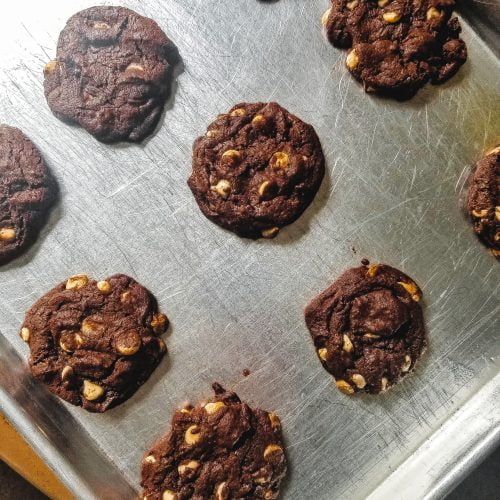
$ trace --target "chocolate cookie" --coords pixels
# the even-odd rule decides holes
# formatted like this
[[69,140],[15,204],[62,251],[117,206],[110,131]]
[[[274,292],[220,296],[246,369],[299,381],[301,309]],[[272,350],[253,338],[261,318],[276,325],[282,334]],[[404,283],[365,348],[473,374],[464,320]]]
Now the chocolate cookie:
[[160,117],[169,92],[172,68],[177,58],[175,47],[155,22],[123,7],[97,6],[79,12],[71,17],[59,37],[56,60],[49,62],[44,69],[45,80],[44,85],[46,99],[53,113],[60,119],[80,125],[102,142],[128,141],[139,142],[152,132]]
[[112,276],[106,280],[97,282],[83,274],[73,276],[50,291],[37,301],[26,314],[20,334],[24,341],[28,342],[31,353],[29,362],[32,374],[47,385],[50,391],[72,404],[80,406],[91,412],[103,412],[129,398],[148,378],[159,363],[166,351],[165,343],[158,336],[165,332],[169,322],[165,315],[158,312],[156,300],[146,289],[130,277],[120,274]]
[[491,250],[491,252],[495,257],[500,258],[500,145],[490,152],[476,164],[470,183],[468,199],[468,210],[473,223],[473,227],[475,232],[479,237]]
[[56,185],[36,147],[19,129],[4,125],[0,125],[0,264],[6,263],[27,248],[35,239],[56,196]]
[[335,377],[337,388],[348,395],[360,391],[375,393],[383,392],[412,370],[425,349],[427,343],[422,311],[418,303],[422,295],[420,289],[406,274],[386,265],[380,264],[349,269],[345,272],[326,290],[314,299],[306,308],[305,317],[319,357],[325,368]]
[[153,446],[142,461],[142,483],[144,500],[198,500],[213,499],[217,500],[240,499],[277,499],[281,481],[286,473],[287,467],[281,435],[281,424],[277,415],[258,409],[254,409],[241,402],[236,393],[225,391],[219,384],[213,383],[215,397],[207,403],[195,408],[188,407],[174,413],[170,431]]
[[424,85],[429,81],[434,84],[442,83],[456,73],[467,57],[466,45],[459,37],[461,29],[458,19],[451,16],[455,5],[455,0],[331,0],[331,7],[325,14],[323,18],[329,40],[337,47],[346,48],[353,47],[346,58],[346,65],[357,80],[362,82],[366,92],[374,92],[402,100],[410,98]]
[[206,134],[195,141],[193,148],[193,168],[188,183],[203,214],[221,226],[242,236],[256,239],[262,237],[270,238],[276,236],[280,228],[296,220],[311,202],[320,186],[324,173],[324,157],[319,140],[312,126],[306,124],[276,103],[261,103],[249,104],[243,103],[235,106],[226,114],[220,115],[208,128]]

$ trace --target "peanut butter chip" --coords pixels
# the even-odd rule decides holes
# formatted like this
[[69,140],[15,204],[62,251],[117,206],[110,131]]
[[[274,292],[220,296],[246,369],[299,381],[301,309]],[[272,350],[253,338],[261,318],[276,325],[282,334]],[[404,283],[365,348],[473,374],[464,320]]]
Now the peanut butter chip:
[[88,318],[85,318],[82,322],[81,327],[80,329],[83,334],[87,335],[91,335],[104,329],[104,325]]
[[177,496],[176,493],[171,490],[165,490],[162,495],[162,500],[177,500]]
[[64,367],[61,372],[61,380],[64,381],[69,380],[73,375],[73,368],[70,366],[68,365],[64,366]]
[[20,335],[22,339],[24,342],[28,342],[30,338],[30,331],[27,327],[23,327],[20,332]]
[[326,10],[322,16],[321,21],[322,25],[325,26],[326,26],[329,17],[331,12],[331,8],[330,8]]
[[324,361],[326,361],[327,360],[328,352],[326,348],[319,348],[317,352],[319,357]]
[[211,129],[206,132],[206,137],[210,137],[208,138],[214,137],[220,134],[220,131],[216,129]]
[[89,279],[87,275],[83,274],[77,274],[79,275],[74,275],[69,278],[68,279],[66,283],[66,289],[79,289],[84,287],[88,283]]
[[387,389],[388,385],[388,379],[386,377],[382,377],[381,382],[381,392],[385,391]]
[[358,389],[363,389],[366,385],[366,381],[364,377],[360,374],[353,374],[351,377],[352,380]]
[[244,116],[246,113],[245,109],[241,108],[238,108],[234,110],[230,113],[230,116],[235,117]]
[[428,9],[426,15],[427,20],[430,20],[439,18],[441,16],[441,12],[437,9],[434,7],[432,7]]
[[497,221],[500,221],[500,206],[496,206],[495,209],[495,217]]
[[266,180],[259,185],[258,192],[261,197],[265,196],[269,193],[272,186],[272,184],[271,182]]
[[346,60],[346,64],[348,68],[348,69],[353,70],[358,66],[360,61],[357,53],[354,48],[347,56]]
[[12,228],[0,228],[0,241],[11,241],[15,239],[16,235],[16,231]]
[[88,380],[83,380],[83,397],[89,401],[93,401],[99,399],[104,393],[104,389],[99,385]]
[[383,18],[386,22],[390,23],[394,23],[398,22],[401,18],[402,17],[400,13],[395,11],[392,11],[388,12],[384,12],[383,14]]
[[262,237],[267,238],[269,239],[274,237],[278,234],[279,230],[279,228],[277,227],[273,227],[271,228],[263,229],[261,232]]
[[388,4],[390,0],[378,0],[378,6],[382,8],[383,7],[384,7]]
[[402,366],[401,371],[404,372],[408,372],[411,366],[411,358],[409,355],[405,355],[405,360]]
[[154,464],[152,463],[156,463],[156,459],[153,455],[149,455],[145,457],[144,462]]
[[43,71],[46,74],[52,73],[56,68],[58,63],[54,60],[52,60],[45,64]]
[[352,351],[354,347],[352,343],[352,342],[348,336],[349,335],[344,334],[343,337],[343,350],[349,353],[352,352]]
[[266,119],[263,115],[259,114],[255,115],[251,122],[253,126],[259,127],[265,124],[266,120]]
[[272,412],[268,414],[271,425],[273,429],[277,430],[281,428],[281,422],[279,418],[275,413]]
[[352,386],[344,380],[340,379],[336,381],[336,387],[342,392],[349,395],[354,393],[354,390]]
[[112,289],[111,284],[107,281],[104,280],[102,281],[97,282],[97,285],[96,285],[99,291],[104,294],[108,294],[111,293]]
[[165,332],[168,326],[168,319],[166,315],[162,313],[156,313],[153,317],[153,318],[150,324],[155,334],[160,335]]
[[367,277],[371,278],[375,277],[378,271],[379,267],[378,265],[372,265],[368,267],[366,274]]
[[77,333],[69,331],[63,331],[59,341],[59,345],[62,350],[69,353],[73,352],[79,348],[82,344],[82,338]]
[[223,179],[219,181],[216,185],[211,187],[211,190],[215,192],[221,197],[226,200],[230,195],[231,191],[231,183],[228,181]]
[[120,299],[122,303],[126,303],[130,302],[131,298],[131,293],[129,290],[125,290],[127,291],[122,292],[120,298]]
[[110,28],[110,26],[108,23],[104,22],[98,22],[94,23],[94,28],[97,29],[102,30],[106,30]]
[[269,458],[273,455],[280,453],[283,453],[281,446],[274,444],[269,444],[265,449],[263,455],[264,459],[268,459]]
[[288,154],[283,152],[277,151],[279,152],[275,152],[271,158],[270,163],[271,167],[276,169],[280,169],[288,167],[290,162]]
[[128,72],[141,73],[145,71],[143,66],[139,64],[135,63],[132,63],[128,65],[125,71]]
[[189,445],[193,445],[200,441],[201,437],[200,430],[199,426],[195,425],[189,426],[185,433],[185,442]]
[[129,356],[133,355],[138,352],[141,346],[141,338],[138,332],[134,330],[131,330],[127,332],[120,335],[116,341],[116,349],[118,353],[125,356]]
[[241,156],[240,152],[239,151],[230,149],[230,150],[225,151],[222,155],[222,160],[232,162],[230,163],[235,163]]
[[178,466],[178,471],[180,475],[182,475],[192,470],[196,470],[199,466],[200,465],[198,461],[194,460],[190,460],[190,461],[184,463]]
[[488,209],[483,209],[481,210],[473,210],[471,211],[472,215],[476,218],[483,218],[487,216],[488,214]]
[[354,0],[347,2],[347,4],[346,5],[349,10],[352,10],[358,6],[359,0]]
[[420,294],[417,287],[415,283],[412,282],[408,283],[402,282],[398,282],[411,296],[412,299],[416,302],[420,301]]
[[219,500],[225,500],[229,497],[229,493],[226,482],[221,482],[218,486],[216,490],[216,499]]
[[214,402],[206,404],[204,407],[205,411],[209,414],[213,414],[217,412],[220,409],[226,406],[223,402],[217,401],[219,402]]

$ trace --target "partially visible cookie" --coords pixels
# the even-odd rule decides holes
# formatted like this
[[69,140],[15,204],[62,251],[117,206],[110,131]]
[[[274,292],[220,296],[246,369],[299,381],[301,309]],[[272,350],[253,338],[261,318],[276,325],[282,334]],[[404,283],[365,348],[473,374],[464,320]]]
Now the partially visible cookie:
[[500,258],[500,146],[497,146],[483,158],[477,162],[471,179],[468,198],[468,209],[473,225],[474,231],[487,247],[491,248],[491,252],[495,257]]
[[144,489],[143,500],[197,500],[208,499],[221,500],[242,498],[257,499],[274,499],[278,497],[280,484],[286,473],[287,467],[281,433],[281,424],[277,415],[243,404],[236,394],[225,390],[219,384],[213,383],[215,397],[201,406],[184,408],[174,413],[170,431],[152,446],[142,461],[142,478],[141,485]]
[[347,270],[327,289],[313,300],[306,308],[305,317],[319,357],[324,367],[335,377],[337,388],[347,394],[362,391],[372,393],[381,393],[412,371],[426,347],[427,343],[422,311],[419,304],[422,294],[420,289],[411,278],[394,268],[381,264],[357,267]]
[[56,59],[47,63],[44,69],[45,80],[44,85],[46,99],[53,113],[62,120],[78,124],[101,141],[110,143],[120,141],[140,142],[153,131],[160,117],[169,92],[172,69],[177,59],[175,46],[155,22],[124,7],[106,6],[96,6],[79,12],[71,17],[59,37]]
[[206,217],[241,236],[252,238],[272,238],[279,232],[280,228],[296,220],[313,200],[324,175],[324,157],[319,140],[312,126],[305,123],[276,103],[237,104],[226,114],[222,114],[209,126],[205,135],[194,142],[192,171],[188,183],[200,208]]
[[326,28],[328,38],[335,46],[343,48],[352,48],[346,59],[346,65],[355,78],[363,83],[366,92],[374,92],[401,100],[410,98],[424,85],[429,81],[434,84],[442,83],[455,74],[467,58],[466,46],[459,36],[461,29],[458,19],[452,16],[455,0],[331,0],[331,8],[324,14],[323,23]]
[[36,147],[19,129],[5,125],[0,125],[0,264],[6,263],[15,257],[33,243],[47,215],[48,211],[56,196],[57,189],[56,184]]
[[168,321],[165,315],[159,312],[154,297],[141,285],[126,275],[118,274],[98,282],[82,274],[73,276],[47,293],[30,308],[25,317],[20,334],[29,345],[31,353],[29,363],[32,374],[48,386],[49,390],[71,404],[81,406],[90,412],[103,412],[129,398],[149,377],[161,360],[167,349],[159,336],[168,328]]

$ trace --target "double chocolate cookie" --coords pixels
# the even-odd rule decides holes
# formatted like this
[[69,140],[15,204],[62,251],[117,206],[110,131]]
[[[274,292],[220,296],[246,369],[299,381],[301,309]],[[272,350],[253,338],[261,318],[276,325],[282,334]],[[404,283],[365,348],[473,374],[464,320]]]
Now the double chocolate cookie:
[[305,317],[319,357],[325,368],[335,377],[337,388],[347,394],[362,391],[373,393],[383,392],[411,371],[424,351],[427,344],[422,312],[419,302],[422,295],[421,291],[411,278],[390,266],[380,264],[349,269],[344,273],[326,290],[314,299],[306,308]]
[[240,499],[274,499],[278,497],[280,484],[286,473],[287,467],[281,435],[281,423],[276,414],[253,408],[242,402],[234,392],[225,391],[219,384],[213,383],[215,397],[207,403],[195,408],[190,407],[174,412],[170,431],[149,450],[142,462],[142,483],[144,500],[200,500],[213,499],[217,500]]
[[48,386],[50,391],[72,404],[80,406],[91,412],[103,412],[127,399],[147,380],[166,352],[165,344],[159,336],[168,328],[168,321],[165,315],[158,312],[156,300],[145,288],[128,276],[118,274],[98,282],[83,274],[73,276],[53,289],[37,301],[26,314],[20,335],[29,345],[31,353],[29,362],[32,374]]
[[152,132],[160,117],[169,92],[172,68],[177,59],[177,53],[173,44],[155,22],[124,7],[99,6],[81,11],[70,18],[59,37],[56,59],[45,66],[44,73],[45,77],[44,86],[46,99],[53,113],[59,118],[83,127],[98,139],[104,142],[128,141],[139,142]]
[[24,250],[35,240],[40,228],[45,220],[49,209],[56,196],[56,185],[36,147],[19,129],[4,125],[0,125],[0,264],[6,263]]
[[208,128],[206,134],[195,141],[193,149],[193,167],[188,183],[203,214],[217,224],[242,236],[255,239],[261,237],[272,238],[279,232],[280,228],[296,220],[313,200],[324,176],[325,162],[320,142],[313,128],[275,103],[243,103],[235,106],[226,114],[220,115]]
[[468,209],[473,225],[474,231],[487,247],[491,248],[491,252],[496,258],[500,258],[500,146],[497,146],[476,164],[470,183],[468,199]]
[[468,57],[465,44],[459,37],[461,29],[458,19],[452,16],[455,0],[331,0],[331,8],[324,14],[323,21],[326,28],[328,38],[334,46],[345,48],[352,48],[347,57],[346,64],[349,70],[358,81],[362,82],[366,92],[373,92],[403,100],[411,97],[424,85],[429,81],[434,84],[442,83],[455,74]]

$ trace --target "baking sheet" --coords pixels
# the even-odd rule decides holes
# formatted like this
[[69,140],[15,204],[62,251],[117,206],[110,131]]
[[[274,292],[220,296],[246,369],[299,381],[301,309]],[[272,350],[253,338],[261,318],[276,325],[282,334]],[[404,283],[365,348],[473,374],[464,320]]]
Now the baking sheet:
[[[325,0],[283,0],[265,3],[254,0],[159,0],[115,2],[156,20],[177,45],[183,60],[162,124],[155,136],[142,145],[102,145],[81,129],[66,125],[51,115],[43,96],[43,65],[55,56],[57,36],[70,15],[95,3],[87,0],[39,2],[19,0],[4,7],[0,23],[0,122],[20,127],[34,140],[60,183],[61,199],[37,244],[25,255],[0,270],[0,362],[1,408],[80,498],[132,498],[139,482],[139,462],[146,447],[167,429],[173,409],[187,400],[194,402],[209,395],[211,381],[218,380],[254,405],[278,412],[282,419],[291,471],[282,498],[359,498],[391,492],[394,498],[412,470],[408,460],[442,456],[441,463],[455,462],[449,436],[440,447],[425,449],[469,403],[483,405],[500,386],[500,334],[498,308],[499,264],[479,245],[462,213],[459,200],[470,164],[499,137],[500,123],[499,89],[500,65],[492,52],[464,21],[464,34],[470,58],[454,79],[439,87],[428,86],[409,102],[401,103],[365,95],[343,66],[346,53],[329,45],[321,34],[319,19],[329,3]],[[69,275],[84,272],[100,279],[118,271],[132,275],[154,293],[174,324],[167,341],[169,356],[131,400],[104,415],[89,414],[59,401],[31,380],[21,360],[29,351],[17,334],[25,310],[42,294]],[[317,198],[303,216],[272,241],[247,241],[217,227],[202,216],[186,184],[193,141],[218,113],[225,111],[238,101],[276,100],[316,128],[327,159],[327,174]],[[334,388],[331,377],[319,364],[303,319],[303,306],[346,268],[358,264],[362,257],[396,266],[414,278],[422,287],[431,348],[415,374],[383,396],[346,397]],[[499,425],[499,398],[493,399],[482,435],[465,425],[460,434],[467,445],[478,451],[496,442]],[[444,494],[438,484],[458,471],[451,464],[444,477],[428,477],[415,497]]]

